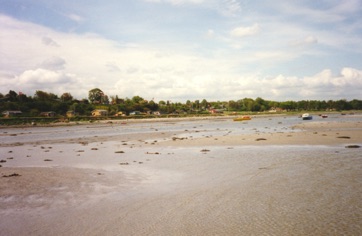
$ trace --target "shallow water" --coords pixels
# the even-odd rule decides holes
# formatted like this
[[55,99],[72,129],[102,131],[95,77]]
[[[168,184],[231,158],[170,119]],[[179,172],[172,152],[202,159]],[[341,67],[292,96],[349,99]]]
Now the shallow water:
[[249,121],[235,122],[231,118],[225,119],[195,120],[187,121],[164,122],[134,123],[130,122],[126,124],[106,124],[102,125],[96,124],[61,127],[57,126],[53,127],[38,127],[16,128],[8,128],[0,129],[0,144],[20,143],[49,141],[56,140],[73,140],[91,137],[128,136],[129,135],[147,134],[149,135],[155,132],[161,133],[164,132],[174,133],[179,137],[185,137],[189,136],[189,131],[193,131],[193,137],[212,136],[218,135],[237,134],[265,133],[288,132],[297,132],[298,130],[291,128],[296,124],[318,121],[336,121],[340,122],[357,121],[361,121],[361,117],[357,115],[344,115],[334,114],[326,119],[316,116],[310,121],[303,121],[299,118],[295,116],[290,116],[260,117],[256,117]]

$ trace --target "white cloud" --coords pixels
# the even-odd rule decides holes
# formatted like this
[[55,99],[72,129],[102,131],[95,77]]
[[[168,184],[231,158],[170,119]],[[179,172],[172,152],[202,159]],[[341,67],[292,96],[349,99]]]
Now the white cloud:
[[[330,69],[326,69],[312,76],[304,76],[286,75],[284,71],[280,72],[278,76],[269,76],[258,72],[260,67],[273,65],[278,62],[288,62],[295,55],[289,51],[275,50],[253,49],[249,51],[237,52],[223,48],[211,52],[205,56],[197,51],[184,49],[188,47],[169,47],[162,45],[153,46],[138,44],[123,44],[109,40],[95,34],[89,34],[61,33],[35,24],[22,22],[0,15],[0,19],[7,24],[0,23],[0,30],[2,34],[0,49],[7,59],[0,62],[0,77],[1,93],[5,93],[10,90],[19,90],[31,96],[37,90],[42,90],[60,95],[65,92],[69,92],[77,98],[86,98],[89,90],[96,87],[100,88],[108,95],[117,95],[121,97],[131,97],[138,95],[148,99],[179,101],[190,99],[224,100],[239,99],[246,97],[280,100],[352,98],[361,98],[360,92],[362,88],[362,72],[357,69],[347,67],[342,69],[339,75],[334,75]],[[241,37],[258,33],[260,29],[258,23],[248,27],[241,27],[235,31],[235,37]],[[302,38],[302,42],[314,44],[319,41],[311,33],[309,37]],[[214,30],[208,30],[209,35],[214,35]],[[240,72],[244,67],[246,71]]]
[[[69,92],[78,99],[87,98],[88,92],[91,89],[84,85],[87,81],[87,79],[78,76],[78,75],[65,72],[66,71],[56,71],[39,68],[38,69],[28,70],[18,75],[13,75],[7,78],[8,83],[4,85],[5,93],[10,90],[20,91],[29,96],[31,96],[38,90],[49,92],[53,93],[59,96],[66,92]],[[0,73],[1,81],[3,78]]]
[[362,72],[356,69],[350,68],[342,68],[340,75],[333,75],[332,70],[326,69],[319,73],[315,75],[310,77],[306,77],[302,79],[304,89],[302,90],[301,94],[306,94],[313,97],[320,98],[322,94],[325,96],[327,95],[332,98],[347,98],[345,97],[354,98],[360,98],[360,92],[362,88]]
[[[341,72],[342,76],[333,75],[331,71],[327,69],[310,77],[301,77],[280,75],[273,77],[265,77],[261,75],[237,76],[238,75],[228,76],[198,75],[188,79],[173,74],[161,76],[157,74],[140,77],[127,80],[119,81],[116,86],[125,92],[129,89],[141,92],[141,86],[153,89],[146,89],[141,93],[148,97],[156,97],[156,99],[180,99],[185,102],[186,98],[195,99],[200,99],[205,98],[209,100],[236,100],[246,97],[250,97],[254,98],[259,97],[279,101],[291,100],[316,99],[321,100],[349,98],[350,99],[360,97],[358,90],[362,90],[362,72],[352,68],[343,68]],[[124,84],[130,84],[130,86],[124,86]],[[355,92],[348,96],[351,91]],[[355,88],[352,91],[351,85]]]
[[242,8],[241,2],[237,0],[223,0],[219,6],[220,12],[227,16],[236,16],[237,14],[241,12]]
[[51,70],[63,70],[65,67],[66,62],[63,58],[57,57],[52,57],[43,61],[40,66],[41,68]]
[[18,82],[22,84],[37,85],[44,85],[61,84],[74,82],[70,76],[65,74],[62,72],[58,72],[50,70],[44,69],[38,68],[40,69],[30,70],[25,71],[18,77]]
[[42,43],[45,45],[57,47],[59,47],[59,44],[54,41],[54,40],[49,37],[44,36],[43,38],[42,36]]
[[318,43],[318,39],[316,37],[312,36],[309,36],[305,37],[305,38],[301,40],[297,40],[293,42],[289,43],[293,46],[307,46],[311,45],[316,44]]
[[84,20],[84,18],[76,14],[70,14],[66,15],[68,18],[78,23],[82,23]]
[[238,27],[234,29],[230,32],[231,36],[236,37],[240,37],[251,36],[256,34],[260,31],[260,27],[259,24],[256,23],[251,26],[245,27]]
[[341,72],[342,77],[345,78],[354,83],[361,85],[362,81],[362,71],[352,68],[343,68]]
[[120,68],[117,64],[118,63],[113,62],[109,62],[105,64],[105,65],[109,72],[119,72],[121,71]]

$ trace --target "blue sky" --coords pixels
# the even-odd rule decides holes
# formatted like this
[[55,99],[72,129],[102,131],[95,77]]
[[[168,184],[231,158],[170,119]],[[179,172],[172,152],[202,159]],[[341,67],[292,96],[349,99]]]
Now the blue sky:
[[63,1],[47,0],[0,0],[0,79],[1,93],[5,94],[10,90],[20,91],[32,96],[36,90],[42,90],[60,95],[66,91],[78,98],[86,98],[89,90],[98,87],[110,96],[131,97],[138,95],[146,99],[181,101],[201,99],[225,101],[259,97],[276,101],[297,100],[362,99],[362,0],[339,1],[335,0],[262,1],[256,0],[113,0],[98,1],[92,0]]

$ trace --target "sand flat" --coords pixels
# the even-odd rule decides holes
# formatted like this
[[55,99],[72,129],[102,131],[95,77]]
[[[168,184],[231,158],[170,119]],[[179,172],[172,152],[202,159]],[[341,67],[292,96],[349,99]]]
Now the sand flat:
[[[37,130],[25,131],[8,130],[24,137],[20,146],[15,140],[6,139],[0,149],[3,162],[0,171],[0,235],[243,235],[357,235],[361,232],[362,206],[360,199],[362,192],[362,161],[361,148],[345,148],[347,144],[362,145],[361,124],[358,120],[345,122],[318,121],[292,124],[286,130],[282,127],[272,131],[265,128],[287,120],[260,120],[261,125],[253,127],[252,121],[247,124],[252,132],[242,125],[233,129],[234,124],[226,120],[211,121],[205,120],[180,123],[137,123],[119,127],[102,126],[90,128],[96,132],[88,132],[86,127],[76,128],[63,127],[58,131],[60,136],[49,141],[41,141],[46,129],[37,134]],[[68,140],[62,134],[73,133]],[[266,140],[256,141],[259,137]],[[103,134],[106,130],[110,135]]]

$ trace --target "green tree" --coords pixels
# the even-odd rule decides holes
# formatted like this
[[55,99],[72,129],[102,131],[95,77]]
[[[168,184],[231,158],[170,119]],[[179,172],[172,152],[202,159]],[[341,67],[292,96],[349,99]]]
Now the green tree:
[[134,96],[132,99],[133,102],[136,103],[141,103],[145,100],[141,97],[139,96]]
[[102,104],[109,104],[109,99],[107,95],[103,95],[101,101]]
[[73,96],[69,93],[63,93],[60,98],[61,98],[61,101],[64,102],[69,102],[73,100]]
[[336,109],[339,110],[349,110],[351,107],[349,103],[344,99],[343,99],[336,101]]
[[238,108],[238,103],[233,100],[230,100],[228,103],[228,111],[236,111]]
[[17,101],[18,94],[14,91],[12,90],[10,90],[8,94],[4,96],[6,97],[8,101],[14,102]]
[[302,109],[306,110],[307,104],[306,102],[302,102],[297,106],[295,102],[293,101],[284,101],[286,102],[282,102],[281,101],[280,106],[283,110],[287,110],[287,111],[296,109],[298,107],[298,108],[304,110]]
[[102,98],[104,95],[103,91],[102,90],[98,88],[93,88],[95,89],[91,89],[88,94],[88,98],[91,103],[96,103],[101,104],[102,102]]
[[253,109],[254,104],[254,100],[250,98],[244,98],[243,101],[245,108],[246,106],[246,111],[252,111]]
[[34,96],[34,99],[40,101],[49,101],[58,99],[58,96],[52,93],[48,93],[40,90],[37,90]]
[[269,102],[259,97],[255,99],[255,103],[256,103],[255,107],[256,111],[264,111],[269,109],[270,108],[269,106]]
[[194,102],[195,106],[195,109],[198,110],[200,109],[200,101],[199,100],[195,100]]
[[18,97],[18,101],[22,103],[26,103],[31,101],[32,100],[31,97],[27,97],[25,94],[21,93],[19,93]]
[[208,108],[208,103],[206,99],[203,99],[201,102],[201,107],[203,110]]
[[357,110],[361,110],[362,108],[362,100],[359,100],[355,99],[350,102],[350,107],[351,105],[352,109]]
[[152,100],[148,102],[147,107],[149,109],[152,111],[157,111],[158,109],[158,104],[156,103]]
[[53,103],[52,106],[51,110],[57,113],[58,114],[65,114],[68,110],[68,105],[66,103],[62,102],[56,102],[58,103]]

